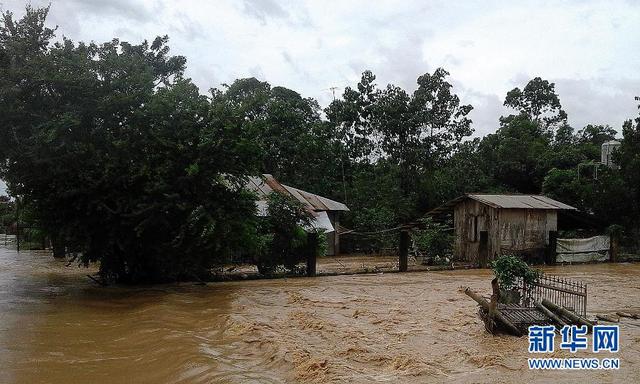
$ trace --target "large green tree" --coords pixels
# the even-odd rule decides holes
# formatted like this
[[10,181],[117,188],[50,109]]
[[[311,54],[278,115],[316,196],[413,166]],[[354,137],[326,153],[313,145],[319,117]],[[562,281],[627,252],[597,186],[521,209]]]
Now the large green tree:
[[559,97],[555,90],[555,84],[543,79],[539,77],[536,77],[529,81],[526,86],[522,89],[516,87],[507,93],[504,103],[504,105],[516,110],[522,116],[536,123],[545,132],[565,123],[567,118],[566,112],[562,108]]
[[635,231],[636,244],[640,244],[640,116],[632,120],[628,120],[624,122],[622,130],[623,137],[621,142],[621,146],[614,156],[615,161],[619,165],[622,178],[629,189],[630,199],[626,201],[617,201],[618,204],[622,203],[628,209],[626,213]]
[[530,193],[540,193],[545,174],[552,168],[560,164],[567,166],[577,164],[579,160],[572,164],[573,154],[573,129],[566,124],[566,114],[563,110],[554,84],[537,77],[528,82],[523,89],[515,88],[507,93],[504,104],[518,113],[500,117],[500,126],[495,134],[488,134],[478,146],[484,160],[479,163],[487,174],[491,176],[500,187],[513,192]]
[[229,110],[235,116],[244,121],[243,128],[260,150],[260,172],[272,174],[279,180],[297,187],[306,188],[320,194],[335,198],[344,198],[343,189],[338,181],[344,167],[344,148],[340,141],[336,139],[331,125],[321,120],[319,105],[313,98],[303,98],[298,92],[279,86],[272,87],[269,83],[252,78],[246,78],[237,80],[221,89],[213,90],[213,105],[219,110]]
[[12,192],[34,208],[40,221],[57,242],[80,252],[83,264],[99,260],[101,274],[105,279],[132,282],[203,278],[212,264],[240,245],[251,245],[252,219],[255,209],[253,198],[240,188],[243,175],[255,173],[256,148],[243,130],[244,123],[231,114],[216,110],[208,98],[200,94],[196,86],[183,77],[186,60],[179,56],[170,56],[166,36],[137,45],[115,40],[102,44],[75,43],[67,39],[53,43],[54,31],[45,25],[48,9],[27,8],[25,16],[17,21],[9,11],[3,14],[0,37],[0,177],[6,180]]
[[[399,199],[384,202],[396,215],[397,220],[402,221],[419,216],[426,207],[435,203],[421,190],[424,178],[431,178],[433,170],[442,165],[459,146],[463,138],[471,134],[471,120],[467,117],[473,107],[461,104],[459,97],[452,92],[452,86],[447,80],[448,72],[440,68],[431,73],[426,73],[417,79],[417,88],[412,94],[392,84],[383,89],[377,88],[374,75],[368,71],[364,72],[356,89],[346,88],[342,99],[334,101],[325,111],[328,118],[335,127],[339,137],[344,143],[355,171],[350,180],[352,186],[367,189],[376,189],[380,186],[373,184],[374,178],[368,178],[372,182],[368,185],[356,184],[357,170],[380,165],[392,172],[386,174],[396,179]],[[353,195],[359,195],[367,191],[354,190]]]

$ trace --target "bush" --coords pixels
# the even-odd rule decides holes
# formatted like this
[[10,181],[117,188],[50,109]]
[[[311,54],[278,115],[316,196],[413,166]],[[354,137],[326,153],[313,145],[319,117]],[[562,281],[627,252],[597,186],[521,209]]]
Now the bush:
[[434,222],[431,218],[421,219],[422,228],[415,231],[412,236],[416,245],[421,251],[425,252],[432,261],[437,264],[448,263],[452,256],[454,236],[451,231],[447,229],[446,225]]
[[539,271],[532,268],[525,262],[516,256],[512,255],[502,255],[494,260],[491,265],[495,275],[498,279],[501,288],[507,291],[513,289],[517,278],[522,278],[526,284],[530,284],[536,281],[540,275]]
[[270,274],[275,272],[282,265],[288,271],[296,271],[296,265],[305,258],[307,250],[307,233],[304,228],[310,226],[311,217],[302,204],[293,198],[277,193],[271,193],[268,198],[268,204],[267,215],[261,223],[259,231],[260,245],[256,260],[259,271],[263,274]]

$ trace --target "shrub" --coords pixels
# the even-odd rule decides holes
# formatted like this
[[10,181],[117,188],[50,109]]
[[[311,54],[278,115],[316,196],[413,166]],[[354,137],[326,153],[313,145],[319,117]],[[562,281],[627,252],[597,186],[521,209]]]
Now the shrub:
[[287,271],[295,271],[298,263],[304,259],[307,249],[307,233],[304,228],[310,226],[311,218],[301,203],[291,197],[276,193],[271,193],[268,198],[267,217],[261,222],[260,231],[261,244],[259,253],[256,260],[260,273],[269,274],[274,272],[278,266],[284,266]]
[[414,231],[412,236],[416,245],[421,251],[425,252],[430,259],[435,263],[447,263],[452,257],[452,253],[454,237],[451,231],[447,229],[446,225],[434,222],[431,218],[421,219],[422,228]]
[[540,275],[539,271],[532,268],[525,262],[521,259],[514,255],[502,255],[494,260],[491,265],[495,275],[498,279],[501,288],[505,290],[510,290],[513,288],[517,278],[522,278],[526,284],[530,284],[536,281]]

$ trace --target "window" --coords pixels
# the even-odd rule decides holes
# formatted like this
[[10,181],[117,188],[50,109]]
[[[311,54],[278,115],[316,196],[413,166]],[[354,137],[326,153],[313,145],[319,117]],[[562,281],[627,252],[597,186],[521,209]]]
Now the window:
[[475,242],[479,241],[478,217],[479,216],[471,216],[468,220],[468,240],[471,242]]

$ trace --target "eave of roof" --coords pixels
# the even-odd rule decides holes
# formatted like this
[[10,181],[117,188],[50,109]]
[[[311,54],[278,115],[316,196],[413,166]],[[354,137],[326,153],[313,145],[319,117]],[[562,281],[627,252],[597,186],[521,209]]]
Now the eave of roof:
[[253,177],[249,177],[246,187],[262,196],[266,196],[273,191],[277,191],[290,196],[294,198],[304,205],[307,209],[315,211],[349,211],[348,207],[344,204],[315,194],[292,187],[287,185],[281,184],[270,174],[263,174],[263,178]]
[[449,201],[430,211],[425,215],[430,216],[440,216],[447,213],[452,210],[455,205],[466,199],[472,199],[492,207],[502,209],[531,209],[554,210],[573,210],[577,211],[577,208],[568,205],[541,195],[526,195],[472,194],[465,194]]

